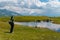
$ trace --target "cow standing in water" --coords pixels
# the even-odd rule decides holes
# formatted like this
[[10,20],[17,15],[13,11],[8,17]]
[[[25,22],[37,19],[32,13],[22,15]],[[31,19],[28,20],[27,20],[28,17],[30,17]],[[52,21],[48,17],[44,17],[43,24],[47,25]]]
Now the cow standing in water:
[[11,26],[10,31],[10,33],[12,33],[14,28],[14,20],[12,15],[11,18],[9,22],[10,26]]

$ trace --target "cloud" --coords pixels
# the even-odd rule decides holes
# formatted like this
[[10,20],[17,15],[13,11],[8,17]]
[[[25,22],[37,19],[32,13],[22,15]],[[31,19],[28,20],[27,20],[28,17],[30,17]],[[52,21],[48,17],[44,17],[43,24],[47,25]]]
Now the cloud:
[[51,0],[46,4],[48,4],[52,7],[60,7],[60,2],[57,0],[51,1]]
[[[60,14],[60,4],[59,0],[50,0],[47,2],[42,2],[39,0],[0,0],[0,2],[7,1],[13,2],[18,5],[15,6],[11,5],[13,6],[9,5],[11,6],[5,6],[4,8],[14,11],[21,13],[25,12],[31,14],[35,13],[40,14],[48,13],[49,16],[50,12],[52,14]],[[16,8],[16,6],[17,6],[17,7]]]
[[[51,7],[59,7],[60,6],[60,3],[59,0],[49,0],[48,2],[42,2],[40,0],[0,0],[0,2],[3,2],[3,1],[10,1],[22,6],[24,6],[25,5],[26,6],[27,5],[29,7],[33,6],[34,5],[38,7],[43,7],[46,6],[46,7],[49,6],[49,7],[51,6]],[[50,5],[50,6],[49,5]]]
[[49,14],[49,13],[54,14],[60,14],[60,4],[59,0],[48,0],[50,1],[45,3],[47,4],[45,6],[41,6],[45,9],[44,11]]
[[[25,12],[30,14],[37,13],[37,14],[44,14],[44,13],[47,13],[48,16],[50,14],[53,15],[53,14],[55,15],[55,14],[58,14],[59,15],[60,14],[60,2],[58,0],[49,0],[48,2],[42,2],[40,0],[23,0],[23,1],[21,0],[21,1],[19,1],[20,4],[23,5],[24,7],[27,6],[27,8],[21,8],[19,9],[18,7],[17,9],[15,7],[14,10],[22,13],[22,12]],[[33,8],[31,8],[32,6],[35,7],[34,9]],[[42,7],[42,9],[37,9]],[[36,6],[36,7],[35,6]],[[16,10],[15,9],[16,9]]]
[[17,0],[0,0],[0,2],[5,2],[9,1],[17,3]]

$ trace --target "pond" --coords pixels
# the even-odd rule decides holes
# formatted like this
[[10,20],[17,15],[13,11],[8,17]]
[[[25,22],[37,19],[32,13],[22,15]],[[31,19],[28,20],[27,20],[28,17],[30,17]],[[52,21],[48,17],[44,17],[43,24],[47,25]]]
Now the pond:
[[39,27],[46,28],[57,31],[58,32],[60,32],[60,24],[55,24],[51,22],[15,22],[15,24],[27,26],[35,27],[35,26]]

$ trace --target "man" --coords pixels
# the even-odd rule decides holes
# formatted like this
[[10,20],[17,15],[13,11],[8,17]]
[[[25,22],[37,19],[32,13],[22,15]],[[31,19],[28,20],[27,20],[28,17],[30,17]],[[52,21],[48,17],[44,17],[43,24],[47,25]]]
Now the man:
[[10,33],[14,32],[13,31],[14,25],[14,20],[12,15],[11,18],[9,22],[10,26],[11,26]]

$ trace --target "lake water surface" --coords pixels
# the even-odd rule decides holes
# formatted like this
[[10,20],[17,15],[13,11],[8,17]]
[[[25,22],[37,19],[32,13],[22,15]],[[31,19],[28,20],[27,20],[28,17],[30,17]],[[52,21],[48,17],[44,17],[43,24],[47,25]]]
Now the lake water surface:
[[56,24],[49,22],[15,22],[15,24],[27,26],[36,27],[34,26],[46,28],[53,30],[60,32],[60,24]]

